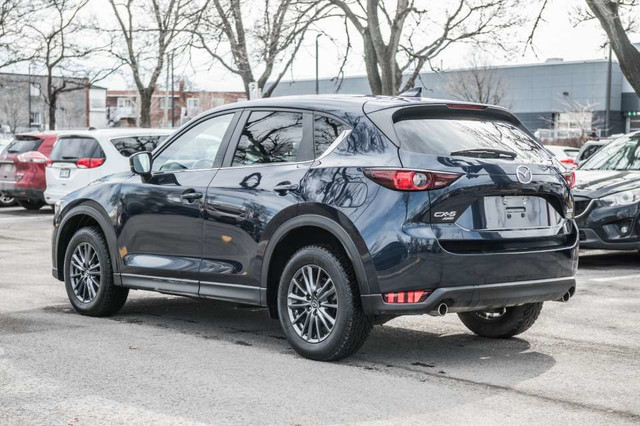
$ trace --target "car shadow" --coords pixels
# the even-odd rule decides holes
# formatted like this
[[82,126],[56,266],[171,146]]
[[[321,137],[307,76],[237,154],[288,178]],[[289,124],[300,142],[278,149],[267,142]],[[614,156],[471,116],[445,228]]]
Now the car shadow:
[[579,269],[609,269],[613,267],[623,267],[626,269],[633,269],[640,270],[640,256],[637,251],[616,251],[586,250],[580,252],[579,265]]
[[[450,377],[473,382],[489,383],[501,386],[511,386],[543,374],[555,365],[554,357],[532,349],[526,338],[498,339],[487,339],[478,337],[468,332],[461,323],[459,333],[440,333],[404,328],[392,322],[381,326],[375,326],[364,346],[354,355],[344,360],[342,364],[370,370],[384,370],[391,373],[415,376],[422,380],[432,376]],[[254,346],[298,357],[288,344],[280,327],[279,321],[270,319],[266,309],[218,301],[176,297],[156,296],[152,297],[137,297],[129,300],[121,311],[109,319],[123,323],[162,328],[204,339],[225,341],[243,346]],[[426,325],[431,321],[434,329],[441,328],[440,319],[425,316],[417,318]],[[64,312],[74,312],[66,307]]]
[[53,210],[51,206],[44,206],[38,210],[28,210],[21,207],[16,207],[0,208],[0,216],[17,216],[21,217],[30,216],[50,216],[53,214]]

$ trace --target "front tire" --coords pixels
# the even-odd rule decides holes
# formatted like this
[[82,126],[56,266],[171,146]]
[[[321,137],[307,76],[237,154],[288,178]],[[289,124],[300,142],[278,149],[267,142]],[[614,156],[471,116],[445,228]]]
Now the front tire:
[[18,205],[28,210],[34,211],[38,210],[45,205],[45,202],[41,200],[33,199],[18,199],[15,201],[19,204]]
[[480,336],[494,338],[508,338],[522,333],[530,328],[535,322],[539,316],[542,309],[543,303],[539,302],[518,306],[492,310],[460,313],[458,315],[463,324],[471,331]]
[[99,317],[112,315],[122,308],[128,296],[128,289],[115,286],[113,280],[113,271],[107,243],[103,235],[97,227],[86,227],[77,231],[72,238],[67,248],[64,261],[64,271],[65,285],[69,300],[76,311],[83,315]]
[[278,310],[281,324],[287,339],[296,352],[307,358],[323,361],[335,361],[351,355],[361,347],[372,328],[372,320],[363,312],[357,284],[352,266],[345,256],[321,246],[307,246],[297,251],[288,262],[281,277],[278,293]]

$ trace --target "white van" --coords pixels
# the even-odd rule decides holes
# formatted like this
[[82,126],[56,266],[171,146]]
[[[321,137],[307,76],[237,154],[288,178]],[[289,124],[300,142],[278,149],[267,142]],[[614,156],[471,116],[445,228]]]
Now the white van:
[[172,133],[172,129],[157,129],[121,128],[115,129],[87,130],[61,132],[50,156],[46,169],[46,183],[47,187],[44,193],[45,201],[49,204],[54,204],[67,194],[85,186],[95,180],[108,175],[129,170],[129,162],[128,158],[131,154],[142,151],[152,151]]

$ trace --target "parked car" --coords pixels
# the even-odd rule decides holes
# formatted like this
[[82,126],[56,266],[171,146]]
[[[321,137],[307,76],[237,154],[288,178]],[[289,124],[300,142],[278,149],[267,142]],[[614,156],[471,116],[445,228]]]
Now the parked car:
[[278,318],[289,344],[304,357],[320,360],[337,360],[359,349],[375,322],[383,322],[398,315],[458,313],[463,325],[482,337],[507,338],[523,332],[533,325],[546,301],[567,301],[575,292],[579,234],[571,215],[572,200],[568,176],[514,115],[499,107],[405,97],[306,96],[270,98],[217,107],[186,124],[153,153],[141,152],[130,156],[131,172],[117,174],[76,191],[55,204],[53,242],[53,276],[64,282],[71,305],[82,315],[105,316],[120,310],[131,288],[265,306],[273,318]]
[[577,166],[576,162],[576,158],[580,150],[581,149],[573,147],[567,146],[544,145],[545,149],[552,153],[567,169],[573,169]]
[[575,159],[575,164],[578,166],[583,163],[594,154],[601,148],[613,140],[614,139],[608,139],[592,140],[588,141],[581,147],[579,152]]
[[581,247],[597,249],[640,249],[640,133],[634,133],[619,138],[604,146],[578,168],[576,172],[575,203],[575,214],[580,231]]
[[[13,206],[17,204],[13,197],[1,191],[0,192],[0,208]],[[13,139],[5,138],[0,138],[0,157],[2,156],[5,149]],[[0,169],[4,168],[0,163]]]
[[18,134],[13,141],[8,145],[0,156],[0,192],[15,199],[20,206],[30,210],[39,210],[44,204],[44,191],[46,186],[45,177],[45,166],[58,135],[56,132]]
[[95,180],[114,173],[125,171],[129,169],[128,157],[135,152],[155,149],[172,131],[165,129],[139,129],[127,128],[125,129],[111,129],[76,131],[66,133],[60,136],[51,154],[51,158],[46,169],[46,179],[47,187],[43,195],[47,203],[53,204],[67,194],[85,186]]

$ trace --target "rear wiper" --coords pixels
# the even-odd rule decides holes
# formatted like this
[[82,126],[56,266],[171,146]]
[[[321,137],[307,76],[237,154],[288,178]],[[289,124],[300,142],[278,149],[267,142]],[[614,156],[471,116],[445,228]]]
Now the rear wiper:
[[64,160],[77,160],[78,158],[79,157],[71,156],[62,156],[61,158]]
[[512,159],[516,157],[517,153],[510,151],[496,149],[484,148],[479,148],[475,149],[470,149],[455,151],[451,152],[450,155],[455,156],[465,156],[483,158],[498,158],[503,157]]

